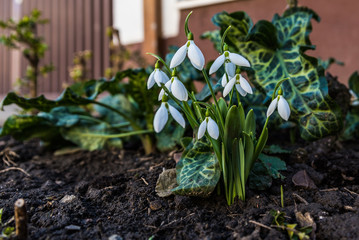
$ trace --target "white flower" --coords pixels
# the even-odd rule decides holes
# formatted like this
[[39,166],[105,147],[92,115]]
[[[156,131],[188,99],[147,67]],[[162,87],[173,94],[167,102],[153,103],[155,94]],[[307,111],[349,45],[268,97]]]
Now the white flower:
[[155,68],[155,70],[151,73],[147,82],[147,87],[148,89],[152,88],[155,83],[160,87],[162,82],[164,84],[165,84],[169,81],[169,77],[161,70],[159,68]]
[[[247,80],[241,75],[240,74],[236,74],[225,86],[225,87],[223,91],[223,95],[224,97],[228,95],[228,94],[232,89],[235,86],[237,90],[242,96],[246,96],[248,94],[246,93],[252,94],[253,92],[251,87]],[[222,79],[222,83],[223,85],[223,81]]]
[[[171,80],[166,83],[165,86],[173,95],[175,97],[179,100],[182,101],[187,101],[188,99],[188,94],[187,90],[181,81],[175,76],[171,78]],[[158,99],[160,101],[165,93],[166,92],[162,89],[160,92]]]
[[198,132],[198,139],[202,138],[204,136],[206,129],[208,133],[213,139],[218,139],[219,135],[219,130],[218,126],[214,120],[210,117],[206,117],[204,121],[200,124]]
[[154,127],[155,132],[159,133],[163,129],[166,124],[168,120],[168,113],[170,113],[176,122],[178,122],[184,129],[185,125],[185,121],[184,119],[178,110],[173,107],[166,102],[162,102],[161,106],[160,107],[156,113],[154,117],[153,125]]
[[224,51],[224,53],[217,58],[213,63],[209,71],[209,74],[212,74],[216,72],[224,63],[225,65],[225,72],[230,76],[228,77],[233,77],[235,73],[235,65],[240,66],[250,67],[250,65],[249,61],[242,56],[238,54],[229,52],[230,51]]
[[205,61],[204,57],[201,51],[196,45],[193,40],[188,40],[185,45],[178,49],[176,53],[174,55],[172,59],[170,64],[170,68],[172,68],[176,67],[182,63],[185,58],[187,53],[188,53],[188,57],[193,66],[197,69],[201,71],[204,67]]
[[351,95],[351,105],[354,106],[359,106],[359,99],[358,97],[353,90],[350,89],[349,91]]
[[274,112],[276,108],[278,108],[278,112],[281,117],[285,120],[287,121],[289,118],[291,112],[290,109],[289,105],[285,98],[282,95],[278,95],[270,104],[267,111],[267,117],[268,117]]

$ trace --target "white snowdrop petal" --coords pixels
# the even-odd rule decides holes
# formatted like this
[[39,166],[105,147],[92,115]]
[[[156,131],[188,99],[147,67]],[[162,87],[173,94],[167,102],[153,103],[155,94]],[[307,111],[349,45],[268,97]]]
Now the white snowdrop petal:
[[177,123],[181,125],[184,129],[185,127],[185,121],[183,117],[177,109],[170,105],[169,106],[168,104],[170,113]]
[[225,73],[221,79],[221,83],[222,87],[225,87],[226,86],[228,81],[227,82],[227,77]]
[[162,103],[160,107],[156,113],[154,117],[153,126],[154,126],[154,130],[158,133],[163,129],[167,122],[168,118],[168,114],[167,110],[165,106],[165,103]]
[[171,81],[167,81],[165,85],[165,86],[168,90],[169,91],[171,92],[172,84],[172,82]]
[[279,97],[278,106],[278,112],[281,117],[285,120],[288,121],[290,114],[290,108],[288,103],[284,97],[282,96]]
[[247,92],[243,90],[243,89],[240,84],[236,84],[235,86],[237,90],[243,97],[247,95]]
[[161,83],[165,84],[165,82],[166,84],[169,80],[168,76],[163,72],[164,71],[158,70],[158,74],[155,75],[155,80],[158,86],[161,86]]
[[219,129],[217,124],[213,119],[209,117],[208,119],[207,130],[210,136],[214,139],[218,139],[219,135]]
[[164,94],[165,93],[163,89],[161,89],[161,90],[158,97],[158,101],[161,101]]
[[189,58],[191,62],[194,67],[201,71],[203,69],[205,62],[205,60],[203,54],[199,48],[198,48],[194,42],[195,41],[190,40],[190,44],[188,48],[188,58]]
[[225,63],[225,71],[228,75],[231,78],[235,76],[236,67],[233,63],[229,62],[230,63]]
[[223,95],[225,98],[232,89],[236,81],[236,79],[234,76],[227,84],[224,89],[223,91]]
[[[168,95],[167,94],[162,88],[158,97],[158,101],[161,101],[164,94]],[[167,91],[171,92],[171,85],[172,85],[171,81],[168,81],[165,85],[165,87],[169,90]]]
[[240,80],[241,88],[247,92],[247,93],[252,94],[253,92],[251,87],[247,80],[243,77],[242,76],[241,74],[240,76]]
[[231,62],[238,66],[241,66],[250,67],[250,65],[249,61],[242,56],[238,54],[234,53],[229,53],[229,58]]
[[275,98],[270,104],[267,110],[267,117],[269,117],[275,110],[277,106],[277,98]]
[[148,89],[152,88],[155,83],[154,77],[155,73],[156,70],[154,70],[150,75],[147,82],[147,87]]
[[223,64],[225,59],[225,57],[223,53],[222,55],[221,55],[218,57],[217,58],[213,63],[210,68],[209,73],[210,75],[217,71]]
[[187,101],[188,99],[188,94],[186,89],[182,82],[175,77],[174,81],[172,82],[171,89],[172,94],[179,100],[182,101]]
[[199,127],[198,134],[197,138],[200,139],[204,136],[207,126],[206,118],[200,125]]
[[176,53],[174,55],[172,59],[170,64],[170,68],[173,68],[181,64],[185,58],[186,57],[187,49],[187,42],[186,44],[182,46],[182,47],[178,49]]

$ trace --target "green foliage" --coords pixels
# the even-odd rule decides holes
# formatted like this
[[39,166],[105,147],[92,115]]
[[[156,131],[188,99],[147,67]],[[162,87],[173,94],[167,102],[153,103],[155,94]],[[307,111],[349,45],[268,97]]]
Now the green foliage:
[[37,79],[40,74],[46,76],[46,74],[54,69],[52,64],[45,65],[41,67],[39,65],[40,60],[44,57],[45,52],[48,48],[42,37],[38,36],[36,30],[38,25],[47,23],[48,21],[44,19],[40,19],[41,13],[38,9],[34,9],[29,16],[25,16],[17,22],[15,22],[11,19],[4,21],[0,21],[0,27],[5,29],[10,30],[10,34],[0,36],[0,43],[10,48],[21,50],[23,55],[27,60],[29,64],[27,68],[26,73],[24,78],[20,79],[20,84],[28,88],[31,97],[37,97]]
[[[61,95],[55,100],[46,99],[43,95],[35,98],[25,98],[11,92],[1,101],[0,108],[12,104],[16,104],[24,109],[36,109],[42,111],[35,116],[26,115],[11,116],[5,123],[1,131],[1,136],[10,135],[22,140],[37,137],[49,144],[55,141],[65,143],[71,142],[85,149],[92,150],[108,147],[121,147],[124,141],[135,140],[129,136],[139,135],[147,153],[153,152],[153,140],[155,136],[144,135],[152,132],[153,109],[158,103],[156,94],[146,91],[146,82],[149,74],[143,69],[129,70],[118,73],[113,79],[108,81],[104,79],[79,82],[65,89]],[[184,132],[183,128],[177,129],[169,124],[162,135],[174,130],[176,134],[169,139],[158,141],[158,149],[165,151],[169,150],[178,143]],[[111,94],[97,101],[98,95],[108,91]],[[89,104],[94,104],[97,114],[90,111]],[[128,79],[127,84],[122,80]],[[98,114],[100,118],[92,116]]]
[[9,239],[10,239],[15,235],[15,231],[14,227],[11,227],[4,225],[3,221],[2,223],[3,208],[1,208],[0,211],[0,229],[1,231],[0,240]]
[[348,140],[355,139],[359,138],[359,76],[358,72],[354,72],[349,79],[349,89],[351,92],[352,97],[350,106],[349,111],[346,116],[345,123],[345,127],[343,133],[341,137],[345,140]]
[[300,7],[298,8],[291,8],[285,11],[282,16],[275,15],[272,22],[262,20],[253,25],[252,21],[246,13],[242,12],[237,12],[230,14],[223,12],[215,15],[212,19],[215,25],[219,26],[220,30],[205,33],[204,37],[211,39],[215,43],[215,47],[219,50],[221,36],[229,25],[231,26],[226,39],[230,51],[240,53],[250,61],[255,74],[257,88],[261,88],[267,92],[267,96],[270,97],[278,80],[289,78],[289,80],[284,82],[282,86],[285,98],[288,100],[292,110],[291,119],[298,125],[302,138],[308,140],[314,140],[338,132],[341,128],[342,121],[340,111],[338,107],[330,98],[328,94],[328,87],[323,68],[318,64],[318,60],[305,54],[306,50],[314,48],[309,39],[309,34],[311,31],[311,19],[319,21],[318,15],[313,11],[307,8]]
[[298,239],[302,240],[303,239],[310,239],[309,235],[312,231],[312,227],[311,226],[303,227],[299,228],[296,223],[294,224],[287,223],[285,219],[286,219],[285,213],[280,211],[271,210],[270,213],[273,217],[273,223],[281,229],[287,232],[290,239],[296,240]]
[[212,193],[216,186],[219,180],[220,176],[220,168],[219,163],[216,156],[212,151],[211,146],[207,143],[199,140],[193,143],[192,142],[188,145],[183,153],[181,158],[176,167],[177,173],[177,183],[180,185],[172,190],[175,194],[182,195],[196,196],[207,197]]

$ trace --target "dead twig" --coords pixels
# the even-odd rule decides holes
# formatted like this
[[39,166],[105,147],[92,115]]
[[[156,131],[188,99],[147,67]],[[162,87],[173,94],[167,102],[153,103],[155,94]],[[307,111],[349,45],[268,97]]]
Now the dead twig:
[[306,205],[310,204],[302,197],[296,193],[292,193],[293,197],[294,197],[298,200]]
[[141,177],[141,180],[147,185],[149,185],[147,181],[146,182],[145,178]]
[[15,215],[15,219],[16,233],[17,239],[22,240],[26,240],[28,236],[27,219],[27,215],[25,201],[24,199],[19,199],[15,202],[14,207]]
[[343,189],[350,193],[354,195],[359,196],[359,194],[350,190],[345,187]]
[[328,188],[330,189],[326,189],[318,190],[321,192],[325,192],[338,191],[338,188]]
[[127,172],[131,173],[132,172],[142,171],[146,169],[143,167],[138,167],[140,168],[132,169],[127,170]]
[[261,227],[265,228],[269,230],[273,229],[272,228],[261,223],[257,222],[253,220],[249,220],[249,223],[252,223]]
[[31,177],[31,175],[21,168],[17,167],[10,167],[2,170],[0,170],[0,174],[3,173],[14,170],[20,171],[29,177]]
[[160,226],[160,228],[164,228],[169,226],[174,223],[179,222],[180,222],[191,216],[195,214],[196,213],[192,213],[188,215],[183,218],[174,220],[164,225]]

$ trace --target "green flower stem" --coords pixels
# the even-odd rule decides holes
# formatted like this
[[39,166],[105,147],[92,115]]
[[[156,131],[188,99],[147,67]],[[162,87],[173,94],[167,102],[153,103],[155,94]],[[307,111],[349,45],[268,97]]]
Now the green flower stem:
[[150,131],[146,133],[151,133],[154,131],[150,130],[144,130],[134,121],[125,114],[122,112],[106,104],[94,100],[90,101],[94,104],[96,104],[106,108],[114,112],[115,112],[121,116],[130,123],[131,127],[136,131],[131,135],[136,135],[140,134],[139,136],[142,144],[144,148],[145,152],[145,154],[149,154],[153,152],[154,151],[154,147],[152,139],[150,135],[146,134],[142,131]]
[[172,72],[171,70],[164,60],[159,56],[153,53],[145,53],[152,56],[159,60],[165,67],[168,72],[167,72],[171,77],[171,72]]
[[114,127],[112,125],[105,121],[103,121],[94,117],[85,115],[78,115],[79,118],[85,120],[92,121],[97,123],[101,123],[101,124],[103,123],[110,127]]
[[94,104],[96,104],[106,108],[114,112],[115,112],[121,116],[131,124],[131,125],[134,129],[135,130],[142,130],[142,128],[135,122],[125,114],[122,112],[106,104],[99,102],[95,100],[90,101]]
[[197,128],[199,125],[195,118],[193,118],[194,114],[192,112],[190,108],[189,109],[190,112],[188,112],[188,109],[187,109],[183,106],[182,105],[173,95],[165,86],[163,83],[162,86],[163,89],[173,101],[175,101],[178,106],[180,107],[187,117],[188,120],[192,128],[193,129]]
[[224,129],[224,124],[220,111],[219,105],[215,94],[211,84],[210,85],[210,81],[205,69],[202,69],[202,73],[210,90],[212,96],[215,102],[216,107],[217,109],[217,113],[219,117],[221,126],[223,131]]
[[138,131],[134,131],[126,133],[116,134],[100,134],[88,133],[84,133],[81,135],[86,136],[93,137],[110,138],[118,138],[129,137],[129,136],[145,134],[149,133],[153,133],[153,130],[142,130]]

